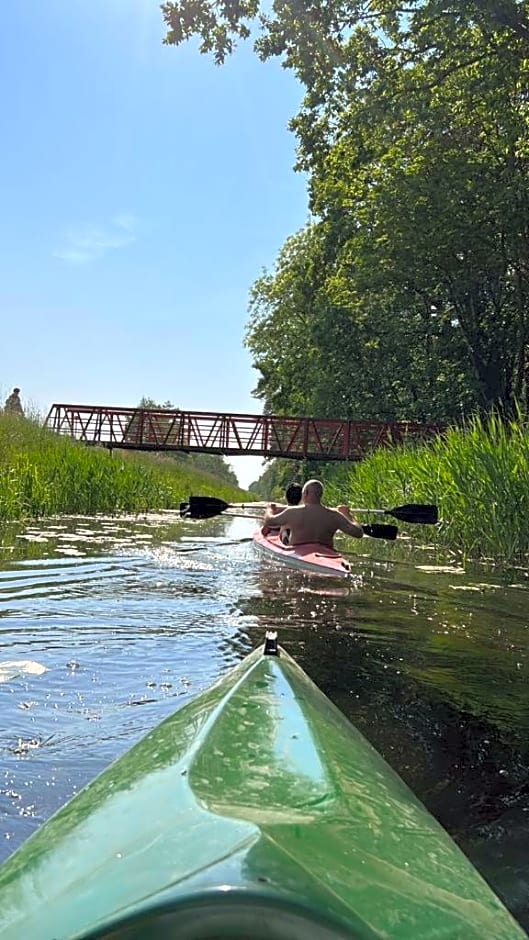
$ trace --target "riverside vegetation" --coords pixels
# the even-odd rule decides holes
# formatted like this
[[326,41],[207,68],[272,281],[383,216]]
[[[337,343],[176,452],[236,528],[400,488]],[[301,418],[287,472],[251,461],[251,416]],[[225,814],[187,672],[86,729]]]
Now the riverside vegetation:
[[[464,429],[452,429],[429,445],[416,448],[378,451],[367,461],[343,474],[341,492],[345,491],[354,505],[390,506],[409,501],[439,504],[441,523],[436,531],[435,540],[469,558],[493,559],[505,563],[528,560],[529,552],[529,437],[526,423],[520,417],[506,422],[494,414],[485,419],[475,416]],[[335,479],[333,494],[338,496]]]
[[[321,465],[304,469],[325,477],[327,502],[385,508],[405,502],[437,503],[442,523],[428,533],[428,539],[459,553],[464,558],[489,559],[506,564],[525,561],[529,555],[529,436],[522,412],[510,421],[493,414],[487,418],[473,417],[463,429],[453,428],[427,445],[378,450],[362,463],[326,466],[323,475]],[[243,500],[247,494],[235,485],[235,478],[228,467],[209,458],[210,471],[201,468],[193,458],[144,455],[123,451],[109,453],[54,434],[35,421],[0,415],[0,522],[57,515],[132,512],[175,508],[193,492],[218,496],[230,502]],[[257,483],[250,488],[254,498],[282,498],[283,487],[293,472],[291,461],[274,460]]]
[[[493,414],[486,418],[474,417],[462,428],[453,428],[427,445],[378,450],[362,463],[343,465],[327,465],[323,474],[326,484],[326,501],[330,504],[347,503],[352,506],[383,508],[410,502],[436,503],[439,507],[441,523],[433,530],[428,530],[428,540],[457,552],[464,558],[489,559],[505,564],[528,561],[529,552],[529,432],[520,411],[515,419],[507,420]],[[286,481],[292,474],[292,464],[277,460],[251,488],[255,498],[278,498]],[[309,469],[310,475],[323,472],[314,463]]]
[[260,0],[208,3],[191,0],[167,0],[162,5],[167,44],[178,47],[188,39],[220,65],[245,38],[262,61],[275,59],[299,81],[303,99],[289,125],[296,138],[297,169],[306,173],[311,221],[285,241],[272,270],[266,270],[253,285],[246,341],[258,376],[256,392],[268,413],[373,420],[412,420],[452,424],[473,413],[497,410],[513,414],[516,401],[529,405],[529,360],[527,306],[529,291],[529,123],[527,119],[527,86],[529,78],[529,10],[524,0],[469,0],[440,4],[438,0],[372,0],[368,3],[345,0],[264,3]]
[[218,474],[213,463],[211,472],[201,469],[192,458],[145,455],[116,450],[113,455],[99,448],[89,448],[68,438],[59,437],[35,421],[0,415],[0,522],[62,514],[85,514],[131,512],[175,508],[194,491],[217,495],[229,501],[244,499],[246,493],[236,486],[236,478],[219,459]]
[[[437,537],[465,555],[510,560],[527,556],[527,437],[518,409],[529,410],[529,330],[527,314],[529,291],[529,131],[527,96],[529,73],[529,12],[523,0],[467,0],[439,5],[438,0],[392,0],[267,3],[257,0],[211,4],[191,0],[167,0],[162,5],[167,44],[176,47],[191,39],[220,66],[245,39],[261,60],[276,59],[298,79],[303,93],[299,110],[289,124],[296,138],[297,169],[306,173],[311,221],[286,239],[271,270],[265,270],[252,286],[246,340],[258,377],[255,393],[267,413],[378,421],[413,420],[462,427],[431,448],[383,453],[339,477],[339,496],[387,506],[393,497],[438,502],[444,519]],[[330,481],[336,471],[327,467],[325,478]]]

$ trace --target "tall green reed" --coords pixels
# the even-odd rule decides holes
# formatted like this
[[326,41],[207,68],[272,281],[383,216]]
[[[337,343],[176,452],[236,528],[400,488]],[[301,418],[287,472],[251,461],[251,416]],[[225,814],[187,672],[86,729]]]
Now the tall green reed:
[[526,558],[529,553],[529,429],[522,413],[507,421],[495,414],[472,418],[463,429],[452,429],[426,446],[380,450],[361,463],[338,471],[327,489],[328,499],[382,508],[405,502],[431,502],[439,505],[441,524],[427,536],[469,558],[487,558],[510,563]]
[[105,450],[87,447],[67,438],[59,437],[35,422],[0,414],[0,521],[71,513],[75,514],[114,513],[127,511],[142,512],[147,510],[176,508],[192,491],[219,496],[229,501],[242,498],[243,491],[206,473],[188,469],[174,458],[115,451],[112,456]]

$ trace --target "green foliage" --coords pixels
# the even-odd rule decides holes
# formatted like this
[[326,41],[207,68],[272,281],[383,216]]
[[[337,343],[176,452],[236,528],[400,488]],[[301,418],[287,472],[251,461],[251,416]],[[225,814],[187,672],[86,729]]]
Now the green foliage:
[[144,409],[159,409],[164,410],[179,411],[180,409],[175,406],[168,398],[163,404],[158,403],[150,397],[146,396],[142,396],[137,408]]
[[275,273],[263,275],[254,286],[251,298],[251,315],[246,341],[261,376],[254,393],[263,399],[266,412],[336,418],[411,419],[424,421],[455,420],[476,401],[468,391],[468,373],[453,353],[459,341],[452,326],[433,315],[425,299],[408,305],[406,313],[399,309],[394,294],[381,286],[377,297],[364,285],[361,296],[357,296],[354,277],[344,275],[343,258],[333,256],[333,246],[326,223],[312,225],[288,240],[280,254]]
[[200,52],[213,53],[216,64],[221,64],[233,50],[238,38],[247,39],[251,33],[247,22],[256,16],[259,6],[258,0],[197,0],[185,0],[181,2],[165,2],[161,7],[168,30],[165,43],[177,45],[197,34],[201,36]]
[[[163,7],[170,30],[166,41],[177,44],[196,34],[220,63],[255,22],[254,51],[263,59],[278,55],[306,87],[302,108],[291,124],[298,138],[298,166],[308,173],[313,224],[286,242],[273,273],[265,273],[254,286],[246,341],[260,375],[256,391],[268,411],[302,415],[454,421],[466,414],[483,414],[426,449],[381,451],[350,473],[351,501],[382,506],[409,500],[439,502],[444,520],[438,537],[468,555],[513,559],[529,552],[528,506],[529,448],[526,427],[516,405],[529,406],[529,6],[526,0],[415,0],[400,5],[391,0],[328,0],[275,0],[271,9],[254,2],[178,0]],[[273,465],[257,485],[273,494],[283,477]]]
[[285,502],[285,490],[289,483],[294,482],[302,483],[313,474],[306,473],[305,463],[279,458],[269,462],[266,468],[257,481],[253,482],[250,486],[250,492],[260,499],[281,502]]
[[167,42],[176,44],[198,34],[202,49],[221,63],[240,38],[247,38],[252,18],[256,26],[254,48],[262,59],[278,55],[306,87],[302,109],[291,123],[299,142],[299,165],[309,173],[311,205],[316,224],[287,243],[273,275],[265,275],[255,286],[247,341],[261,375],[257,390],[267,407],[285,413],[450,419],[474,409],[497,407],[509,414],[516,400],[526,399],[529,358],[529,268],[528,77],[529,20],[526,0],[411,0],[405,6],[382,0],[366,4],[353,0],[275,2],[271,10],[253,2],[179,0],[162,8],[169,28]]
[[254,394],[264,399],[266,412],[279,414],[310,415],[322,413],[316,402],[318,398],[317,388],[320,384],[322,351],[316,340],[315,332],[319,329],[319,314],[323,305],[319,293],[320,286],[318,282],[321,259],[321,247],[317,240],[317,233],[310,228],[289,239],[281,251],[275,275],[264,274],[254,286],[250,301],[251,317],[245,341],[254,355],[254,365],[262,374]]
[[236,474],[231,468],[223,456],[215,454],[196,454],[192,454],[179,456],[178,459],[187,466],[188,472],[195,471],[208,474],[225,483],[233,487],[238,488],[238,482]]
[[346,470],[341,469],[326,488],[328,501],[384,508],[408,502],[436,503],[440,508],[441,523],[437,529],[429,531],[428,537],[473,558],[488,558],[509,562],[526,558],[529,553],[529,529],[527,525],[529,510],[529,436],[524,416],[519,412],[515,419],[506,420],[495,413],[484,419],[478,416],[469,420],[465,429],[452,429],[429,445],[411,449],[379,450],[364,462]]
[[[485,407],[502,404],[509,408],[516,398],[526,393],[524,370],[528,338],[525,310],[527,305],[526,237],[520,238],[520,227],[527,227],[527,163],[519,149],[526,137],[525,101],[520,89],[526,82],[526,66],[513,57],[488,56],[484,38],[477,28],[457,29],[452,23],[449,33],[445,24],[432,65],[413,48],[407,69],[381,64],[362,98],[352,98],[340,119],[341,135],[330,145],[325,163],[315,167],[313,194],[319,212],[329,218],[339,247],[341,278],[349,283],[349,303],[353,307],[389,294],[396,307],[391,319],[407,328],[410,314],[421,302],[426,306],[425,337],[452,336],[451,357],[467,368],[469,385],[477,403]],[[436,57],[443,55],[443,77],[437,74]]]
[[104,512],[143,511],[166,508],[177,508],[193,491],[216,496],[232,501],[244,497],[244,492],[229,482],[221,481],[214,475],[170,458],[116,451],[112,455],[100,449],[86,447],[68,438],[62,438],[33,422],[0,415],[0,521],[71,513],[90,514]]

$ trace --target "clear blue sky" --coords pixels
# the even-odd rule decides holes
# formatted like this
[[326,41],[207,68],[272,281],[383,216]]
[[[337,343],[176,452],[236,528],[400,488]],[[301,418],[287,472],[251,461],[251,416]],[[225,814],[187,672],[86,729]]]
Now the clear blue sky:
[[[156,0],[47,0],[36,4],[9,3],[3,8],[0,56],[2,123],[0,242],[0,301],[2,317],[0,392],[4,398],[14,385],[20,386],[23,400],[45,412],[53,402],[135,405],[143,395],[191,409],[259,413],[262,407],[250,394],[258,379],[243,343],[249,288],[264,266],[270,267],[286,237],[304,224],[308,214],[305,179],[293,171],[296,143],[286,124],[299,107],[302,89],[277,62],[261,64],[247,43],[220,69],[190,45],[179,48],[162,46],[164,26]],[[260,460],[245,457],[233,463],[243,485],[259,476]]]

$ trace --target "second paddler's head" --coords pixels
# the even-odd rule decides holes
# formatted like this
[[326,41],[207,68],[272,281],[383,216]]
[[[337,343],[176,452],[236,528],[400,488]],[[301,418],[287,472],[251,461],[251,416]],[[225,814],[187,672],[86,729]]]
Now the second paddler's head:
[[294,506],[299,504],[301,500],[302,494],[302,487],[299,483],[295,482],[291,482],[286,488],[285,493],[287,504],[290,506]]

